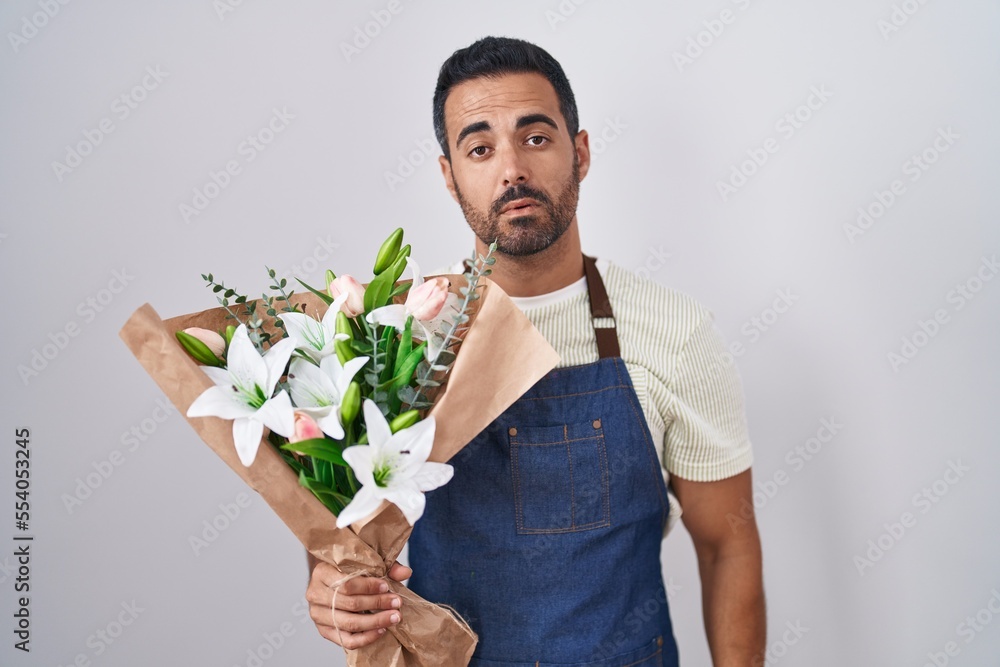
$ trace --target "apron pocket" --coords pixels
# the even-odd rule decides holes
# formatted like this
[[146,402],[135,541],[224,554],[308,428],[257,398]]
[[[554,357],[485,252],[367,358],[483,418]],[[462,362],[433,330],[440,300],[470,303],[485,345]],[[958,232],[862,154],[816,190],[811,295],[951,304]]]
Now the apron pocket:
[[609,473],[603,428],[600,419],[595,417],[586,421],[545,426],[512,426],[508,431],[515,502],[516,526],[518,534],[562,533],[588,530],[610,526]]

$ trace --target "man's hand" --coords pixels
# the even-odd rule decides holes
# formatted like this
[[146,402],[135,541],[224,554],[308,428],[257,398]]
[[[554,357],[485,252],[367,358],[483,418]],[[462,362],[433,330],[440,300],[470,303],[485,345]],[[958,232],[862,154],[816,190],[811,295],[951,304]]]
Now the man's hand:
[[[310,605],[310,615],[322,637],[347,649],[356,649],[372,643],[384,634],[387,628],[399,622],[401,601],[399,596],[388,592],[388,585],[382,578],[358,576],[340,585],[336,597],[337,611],[332,610],[334,591],[332,586],[344,576],[334,565],[314,559],[310,553],[308,558],[312,573],[305,597]],[[389,577],[396,581],[402,581],[410,577],[413,570],[397,563],[389,570]]]

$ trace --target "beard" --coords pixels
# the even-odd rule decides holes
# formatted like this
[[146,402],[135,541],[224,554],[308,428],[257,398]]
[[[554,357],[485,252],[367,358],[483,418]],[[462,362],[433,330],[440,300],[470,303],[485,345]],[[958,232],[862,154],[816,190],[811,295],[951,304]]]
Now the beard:
[[[455,192],[467,221],[475,234],[486,245],[496,241],[498,251],[509,256],[529,256],[543,251],[555,243],[569,227],[575,215],[579,197],[579,159],[574,155],[572,174],[557,194],[554,201],[542,191],[523,184],[513,185],[491,204],[488,211],[479,211],[464,197],[455,180]],[[510,218],[505,221],[501,219],[501,209],[509,203],[522,198],[534,199],[543,208],[541,213]]]

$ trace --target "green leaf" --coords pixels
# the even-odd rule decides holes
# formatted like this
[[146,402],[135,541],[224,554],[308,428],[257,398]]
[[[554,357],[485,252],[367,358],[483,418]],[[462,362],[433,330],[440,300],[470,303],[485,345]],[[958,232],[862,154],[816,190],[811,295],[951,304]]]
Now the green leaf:
[[281,450],[292,451],[317,459],[346,467],[348,464],[344,459],[341,451],[326,438],[316,438],[292,443],[287,443],[281,446]]
[[300,484],[311,491],[317,498],[335,514],[343,510],[344,506],[337,497],[339,494],[332,489],[322,484],[313,478],[309,477],[304,471],[300,471],[299,476]]
[[412,285],[412,281],[407,281],[398,285],[390,292],[389,297],[390,300],[409,291]]
[[328,306],[333,303],[334,299],[327,293],[316,289],[307,284],[300,279],[296,278],[296,280],[311,292],[321,298]]

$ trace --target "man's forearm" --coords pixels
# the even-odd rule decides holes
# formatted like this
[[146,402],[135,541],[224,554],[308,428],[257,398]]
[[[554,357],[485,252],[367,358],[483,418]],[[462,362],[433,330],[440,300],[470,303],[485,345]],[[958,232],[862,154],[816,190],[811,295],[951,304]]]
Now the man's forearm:
[[755,553],[743,553],[700,560],[699,564],[702,586],[702,598],[704,621],[710,649],[715,667],[763,667],[766,644],[766,619],[760,556],[759,551]]

